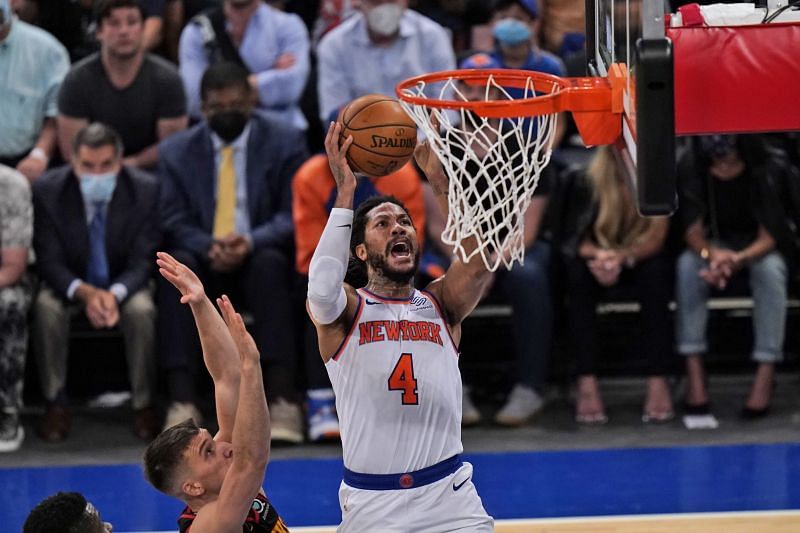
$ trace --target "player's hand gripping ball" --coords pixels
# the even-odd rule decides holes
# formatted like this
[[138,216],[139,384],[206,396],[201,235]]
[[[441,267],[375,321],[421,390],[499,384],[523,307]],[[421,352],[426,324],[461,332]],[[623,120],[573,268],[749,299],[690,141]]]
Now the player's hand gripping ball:
[[346,155],[349,165],[354,172],[364,174],[371,177],[380,177],[393,173],[403,166],[413,155],[417,140],[417,126],[397,100],[381,95],[372,94],[355,99],[342,109],[337,119],[342,126],[339,141],[340,146],[351,134],[354,139]]

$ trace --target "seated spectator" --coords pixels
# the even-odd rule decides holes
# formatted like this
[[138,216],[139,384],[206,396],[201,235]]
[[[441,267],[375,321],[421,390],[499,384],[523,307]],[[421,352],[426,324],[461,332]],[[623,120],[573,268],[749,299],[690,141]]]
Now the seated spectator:
[[[195,126],[164,141],[160,147],[161,157],[159,169],[164,188],[161,217],[172,255],[196,273],[210,292],[229,294],[254,316],[253,334],[267,368],[265,373],[272,417],[272,439],[296,443],[302,441],[302,419],[294,388],[296,356],[293,317],[295,275],[293,267],[293,232],[291,208],[291,180],[297,169],[307,157],[303,132],[285,123],[267,117],[253,110],[252,93],[247,71],[235,63],[221,62],[211,66],[203,76],[201,91],[205,119]],[[195,397],[195,381],[200,374],[197,365],[199,348],[191,314],[175,297],[173,287],[159,279],[159,318],[162,364],[167,372],[167,385],[170,402],[166,423],[168,427],[190,417],[200,420]]]
[[567,200],[565,238],[562,245],[566,275],[569,345],[575,362],[577,378],[576,422],[590,424],[605,423],[607,419],[596,376],[596,306],[602,295],[614,287],[625,285],[634,286],[641,307],[640,328],[641,353],[647,354],[647,391],[642,418],[644,422],[665,422],[674,417],[669,388],[665,376],[671,367],[672,347],[668,306],[671,294],[670,262],[663,248],[668,231],[668,220],[663,217],[642,217],[636,210],[635,197],[611,147],[600,147],[593,157],[586,171],[571,177],[575,180],[572,192]]
[[435,71],[449,70],[455,68],[455,57],[450,39],[447,33],[440,25],[412,10],[407,9],[407,0],[361,0],[361,11],[344,21],[328,33],[320,42],[317,49],[319,66],[318,91],[321,118],[323,125],[336,118],[340,109],[352,100],[363,95],[374,93],[395,97],[395,86],[406,78]]
[[[500,64],[500,68],[531,70],[559,76],[566,76],[565,66],[559,58],[549,52],[540,49],[536,43],[539,25],[537,0],[498,0],[493,7],[492,24],[495,46],[492,57]],[[566,130],[565,113],[560,113],[557,122],[553,146],[559,146]],[[508,93],[515,98],[523,98],[524,89],[507,88]]]
[[146,53],[144,46],[144,12],[139,0],[98,0],[96,7],[97,21],[97,37],[101,44],[100,51],[75,65],[65,78],[59,96],[58,134],[62,155],[69,161],[72,142],[76,132],[91,122],[101,122],[114,128],[122,138],[125,149],[125,165],[148,169],[157,164],[157,142],[187,126],[186,103],[180,78],[175,68],[165,60]]
[[58,492],[39,503],[29,514],[24,524],[22,533],[51,533],[70,532],[93,533],[111,533],[113,528],[111,524],[103,521],[98,510],[79,493],[75,492]]
[[[304,163],[297,172],[292,183],[292,211],[295,229],[296,269],[307,285],[310,262],[326,224],[336,196],[336,185],[326,155],[317,154]],[[335,400],[328,376],[320,357],[316,334],[311,321],[307,319],[305,330],[305,362],[307,377],[307,424],[309,440],[314,441],[339,437],[339,428],[335,410]],[[354,199],[354,208],[370,196],[393,195],[406,206],[422,236],[425,225],[425,214],[421,179],[413,164],[409,163],[395,173],[379,178],[359,177]]]
[[31,181],[39,177],[47,168],[56,148],[56,100],[59,87],[69,68],[69,60],[65,49],[51,35],[12,16],[8,0],[0,0],[0,107],[2,115],[0,122],[0,164],[15,168]]
[[298,105],[308,78],[310,65],[308,32],[302,20],[297,15],[285,13],[265,4],[260,0],[225,0],[223,5],[198,15],[187,24],[181,35],[179,51],[180,71],[187,94],[190,116],[198,119],[201,114],[200,84],[202,75],[209,66],[221,61],[237,63],[248,71],[249,79],[258,108],[271,114],[277,119],[304,131],[308,125]]
[[93,329],[119,328],[123,335],[134,411],[134,432],[139,438],[150,440],[158,429],[155,411],[155,310],[151,280],[153,255],[160,241],[158,226],[159,185],[154,176],[123,164],[121,138],[108,126],[95,123],[80,130],[73,141],[72,164],[51,170],[35,183],[33,193],[35,216],[34,244],[41,285],[33,307],[33,348],[36,355],[43,395],[47,403],[46,413],[38,429],[41,437],[48,441],[61,441],[67,437],[71,426],[66,389],[70,321],[82,312]]
[[30,188],[24,176],[8,167],[0,165],[0,325],[0,422],[0,452],[9,452],[18,449],[24,438],[24,431],[19,419],[19,411],[22,405],[22,390],[28,337],[27,314],[33,291],[31,280],[26,274],[28,263],[33,258],[30,252],[33,230],[33,212]]
[[744,418],[755,418],[767,415],[774,385],[775,364],[782,361],[787,299],[787,262],[778,248],[785,240],[785,220],[778,216],[782,203],[781,182],[788,168],[784,158],[767,158],[759,137],[712,136],[702,138],[689,150],[679,164],[680,212],[686,246],[678,261],[676,287],[677,304],[676,323],[677,350],[686,360],[688,387],[685,407],[688,414],[709,414],[710,408],[702,357],[708,350],[706,326],[708,318],[707,300],[712,292],[725,289],[734,277],[747,275],[754,303],[753,316],[754,345],[751,358],[757,363],[755,378],[741,413]]

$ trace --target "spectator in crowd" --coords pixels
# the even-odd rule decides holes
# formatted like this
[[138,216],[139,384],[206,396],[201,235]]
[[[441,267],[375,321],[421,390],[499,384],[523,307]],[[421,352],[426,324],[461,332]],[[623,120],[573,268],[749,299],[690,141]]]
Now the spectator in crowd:
[[[97,0],[74,0],[70,1],[58,0],[11,0],[19,3],[20,15],[25,12],[25,20],[40,27],[55,36],[67,49],[73,62],[81,59],[97,51],[98,45],[94,35],[93,7]],[[149,51],[154,51],[161,45],[164,35],[165,4],[171,0],[140,0],[145,12],[144,29],[144,48]]]
[[396,84],[409,77],[431,72],[452,69],[455,65],[455,57],[449,35],[440,25],[412,10],[407,9],[407,0],[361,0],[361,12],[350,17],[328,33],[319,44],[317,49],[319,64],[318,94],[322,123],[326,124],[335,119],[340,109],[350,101],[365,94],[376,93],[394,97]]
[[[221,62],[211,66],[203,76],[201,91],[205,119],[195,126],[165,141],[161,146],[160,174],[163,181],[162,218],[172,255],[196,273],[207,287],[217,293],[230,294],[253,314],[255,338],[268,369],[265,373],[273,422],[272,439],[291,442],[302,442],[302,417],[295,399],[294,385],[296,357],[292,312],[293,290],[296,280],[293,265],[293,232],[291,208],[291,178],[308,156],[302,131],[254,111],[247,70],[235,63]],[[166,423],[167,427],[190,417],[199,420],[194,393],[198,347],[191,313],[174,298],[174,290],[162,280],[159,301],[162,363],[167,372],[168,394],[171,402]]]
[[19,419],[19,411],[22,405],[22,391],[27,344],[27,314],[33,290],[30,278],[26,275],[28,264],[32,257],[29,251],[32,245],[33,217],[30,188],[24,176],[8,167],[0,165],[0,452],[8,452],[17,450],[24,438],[24,431]]
[[[560,76],[566,76],[565,66],[559,58],[549,52],[540,49],[536,43],[539,25],[537,0],[498,0],[493,8],[492,24],[495,47],[492,57],[499,62],[501,68],[529,70]],[[558,146],[563,139],[566,128],[565,112],[558,118],[553,145]],[[524,89],[507,88],[508,93],[515,98],[523,98]]]
[[8,0],[0,0],[0,107],[3,111],[0,121],[0,164],[15,168],[32,181],[39,177],[47,168],[56,146],[56,100],[59,87],[69,68],[69,60],[65,49],[51,35],[14,17]]
[[94,123],[78,131],[73,142],[71,165],[50,170],[35,183],[33,191],[35,218],[34,244],[41,286],[34,304],[32,330],[34,334],[33,345],[47,409],[39,429],[40,436],[49,442],[66,439],[70,429],[70,416],[67,406],[66,385],[70,322],[82,312],[93,329],[120,328],[124,339],[134,414],[134,433],[146,441],[154,436],[158,428],[155,410],[155,310],[151,280],[153,255],[160,240],[158,225],[159,185],[154,176],[122,164],[123,149],[119,135],[107,125]]
[[186,103],[180,78],[175,68],[165,60],[149,54],[144,50],[144,12],[139,0],[98,0],[96,7],[97,37],[101,44],[100,51],[75,65],[65,78],[59,96],[58,134],[62,155],[69,160],[70,146],[77,131],[91,122],[102,122],[114,128],[122,138],[125,149],[124,164],[145,169],[155,167],[158,158],[157,142],[187,126]]
[[547,50],[566,60],[570,55],[581,52],[584,48],[586,27],[585,22],[586,4],[584,0],[531,0],[534,4],[539,1],[541,8],[540,43]]
[[676,285],[677,308],[676,331],[678,353],[686,357],[688,388],[685,407],[688,414],[708,414],[710,410],[702,357],[708,349],[706,328],[708,316],[707,300],[712,291],[725,289],[735,277],[747,274],[754,304],[753,315],[754,346],[751,357],[758,365],[750,392],[741,413],[744,418],[757,418],[767,414],[772,394],[775,364],[782,361],[787,299],[787,263],[779,249],[785,241],[786,228],[780,212],[783,198],[781,182],[788,168],[786,158],[769,158],[759,137],[712,136],[701,138],[681,159],[679,165],[679,202],[686,246],[678,261]]
[[[310,262],[326,224],[335,199],[336,185],[327,158],[323,153],[313,156],[300,167],[292,182],[292,211],[295,230],[296,270],[304,278],[303,286],[307,285]],[[335,400],[330,382],[320,357],[316,333],[310,320],[306,320],[305,351],[305,362],[307,377],[307,424],[309,440],[316,441],[340,436],[335,409]],[[358,206],[362,201],[373,196],[390,195],[395,197],[406,206],[421,236],[425,225],[425,213],[421,178],[412,163],[408,163],[393,174],[379,178],[359,177],[354,199],[354,207]]]
[[601,147],[594,155],[587,169],[567,177],[574,185],[565,206],[565,226],[562,250],[565,260],[569,342],[576,366],[577,381],[576,422],[591,424],[605,423],[607,419],[595,372],[596,330],[595,322],[596,306],[600,297],[618,287],[632,286],[641,306],[640,323],[641,353],[647,354],[647,391],[642,418],[643,422],[665,422],[674,417],[670,393],[665,376],[670,369],[672,347],[668,304],[671,296],[671,277],[670,262],[663,248],[668,231],[668,220],[663,217],[643,217],[637,213],[634,195],[611,147]]
[[239,64],[248,71],[254,99],[261,110],[269,112],[275,118],[302,130],[307,129],[307,122],[300,109],[299,102],[307,80],[310,68],[308,31],[303,22],[297,15],[282,12],[258,0],[225,0],[223,5],[195,17],[183,30],[180,41],[180,70],[186,90],[191,117],[199,117],[201,112],[200,80],[208,66],[221,61],[228,61]]
[[82,494],[75,492],[58,492],[39,503],[29,514],[24,524],[22,533],[47,533],[70,532],[93,533],[112,533],[112,524],[103,521],[98,511]]

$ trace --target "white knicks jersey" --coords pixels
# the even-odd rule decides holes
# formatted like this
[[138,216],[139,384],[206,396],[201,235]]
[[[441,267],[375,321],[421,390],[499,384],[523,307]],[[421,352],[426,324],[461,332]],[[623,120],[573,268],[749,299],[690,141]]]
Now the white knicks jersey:
[[326,365],[336,396],[336,406],[339,417],[345,467],[355,472],[371,474],[385,474],[411,472],[430,466],[462,452],[461,433],[461,412],[462,388],[457,349],[452,339],[439,304],[430,293],[415,290],[411,298],[391,299],[378,296],[364,289],[358,289],[359,300],[355,318],[342,344]]

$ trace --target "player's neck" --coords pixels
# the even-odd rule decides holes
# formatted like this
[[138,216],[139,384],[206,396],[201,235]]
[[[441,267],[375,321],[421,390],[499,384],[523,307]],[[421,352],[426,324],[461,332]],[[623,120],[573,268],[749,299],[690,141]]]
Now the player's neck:
[[392,298],[409,298],[413,293],[414,289],[411,282],[399,282],[380,277],[373,277],[368,282],[365,289],[377,295]]

